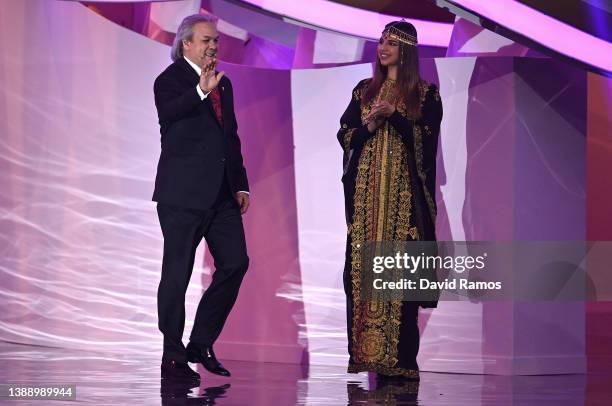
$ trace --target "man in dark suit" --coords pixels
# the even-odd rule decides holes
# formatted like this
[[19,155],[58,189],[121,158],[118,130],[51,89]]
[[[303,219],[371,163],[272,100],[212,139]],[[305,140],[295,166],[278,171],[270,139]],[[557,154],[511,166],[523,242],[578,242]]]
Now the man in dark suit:
[[[213,346],[237,297],[240,285],[248,267],[248,262],[242,218],[249,206],[249,188],[242,157],[234,111],[232,84],[224,74],[215,72],[218,38],[215,19],[209,16],[193,15],[184,19],[177,32],[171,54],[174,63],[158,76],[154,85],[155,102],[159,117],[162,149],[157,170],[153,200],[158,202],[157,209],[164,240],[162,273],[158,291],[158,306],[159,328],[165,338],[161,368],[162,378],[176,378],[199,379],[199,374],[191,369],[187,362],[200,362],[210,372],[225,376],[231,375],[215,357]],[[210,285],[201,298],[187,348],[182,341],[185,318],[185,295],[194,264],[196,249],[203,237],[206,240],[216,268]]]

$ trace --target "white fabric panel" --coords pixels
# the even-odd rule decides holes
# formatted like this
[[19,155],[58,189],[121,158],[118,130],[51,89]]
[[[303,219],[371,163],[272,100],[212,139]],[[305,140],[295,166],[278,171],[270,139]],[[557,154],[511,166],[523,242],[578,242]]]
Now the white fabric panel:
[[176,33],[183,18],[189,15],[196,14],[199,12],[201,5],[201,0],[180,0],[176,1],[162,2],[151,4],[150,13],[150,19],[158,25],[165,31],[169,32]]
[[341,179],[342,171],[342,150],[336,138],[340,117],[349,103],[352,90],[359,80],[371,76],[371,64],[363,64],[339,68],[293,71],[291,82],[294,140],[295,144],[296,199],[298,218],[300,263],[302,275],[302,285],[306,324],[304,332],[307,336],[311,363],[347,365],[347,350],[345,297],[342,280],[346,239],[346,227]]
[[330,63],[348,63],[360,60],[362,56],[364,44],[363,40],[355,38],[320,30],[316,32],[314,47],[313,63],[317,64]]
[[[440,58],[435,60],[444,110],[440,136],[440,153],[437,158],[443,160],[446,177],[446,182],[440,188],[442,196],[438,196],[437,200],[444,200],[453,241],[465,241],[465,233],[462,216],[465,197],[465,182],[467,163],[467,137],[466,133],[470,83],[474,70],[476,58],[468,58]],[[435,371],[481,373],[483,369],[482,360],[482,305],[467,302],[445,301],[443,295],[436,310],[420,311],[429,313],[426,327],[422,332],[421,344],[418,359],[421,370]],[[455,255],[464,255],[457,251]]]
[[486,29],[484,29],[478,33],[463,44],[461,48],[456,52],[469,53],[480,53],[489,52],[493,53],[498,51],[503,47],[514,44],[514,41],[511,40]]

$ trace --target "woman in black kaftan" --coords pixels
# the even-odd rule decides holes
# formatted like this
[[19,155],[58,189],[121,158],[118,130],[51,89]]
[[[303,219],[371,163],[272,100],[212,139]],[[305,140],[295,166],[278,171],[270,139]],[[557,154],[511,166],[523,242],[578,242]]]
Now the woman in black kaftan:
[[398,241],[435,241],[436,198],[435,193],[437,144],[442,116],[442,106],[437,86],[421,79],[419,75],[416,31],[410,23],[403,21],[387,24],[380,41],[374,77],[360,81],[353,90],[351,100],[340,121],[341,127],[337,135],[344,152],[344,173],[342,179],[344,187],[346,216],[348,231],[344,276],[344,285],[347,298],[348,345],[350,357],[348,372],[372,371],[384,377],[400,376],[410,379],[418,379],[418,366],[416,360],[419,346],[418,307],[437,307],[437,301],[367,301],[360,297],[361,284],[360,269],[360,247],[367,242]]

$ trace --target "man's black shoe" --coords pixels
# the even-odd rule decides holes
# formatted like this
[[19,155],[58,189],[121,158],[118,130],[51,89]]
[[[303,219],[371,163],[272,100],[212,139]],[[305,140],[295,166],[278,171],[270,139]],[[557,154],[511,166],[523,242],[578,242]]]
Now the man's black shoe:
[[164,379],[198,381],[200,380],[200,376],[197,372],[192,370],[186,362],[178,362],[174,360],[162,360],[161,369],[161,378]]
[[222,364],[217,360],[212,347],[202,347],[190,342],[186,348],[188,361],[195,363],[202,363],[205,369],[214,374],[228,377],[231,376],[230,372],[222,366]]

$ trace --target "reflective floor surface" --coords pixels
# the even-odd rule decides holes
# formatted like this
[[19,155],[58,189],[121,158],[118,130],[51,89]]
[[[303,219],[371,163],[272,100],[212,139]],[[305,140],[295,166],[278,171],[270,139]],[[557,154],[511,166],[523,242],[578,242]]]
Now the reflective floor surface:
[[0,383],[76,384],[76,401],[23,400],[0,400],[0,404],[15,405],[72,405],[79,404],[106,405],[242,405],[255,406],[314,405],[583,405],[612,405],[612,376],[587,375],[523,376],[501,376],[433,373],[421,372],[421,383],[380,384],[366,374],[347,374],[337,367],[224,361],[224,365],[232,372],[233,377],[225,378],[212,375],[198,367],[202,379],[199,386],[165,382],[160,379],[158,354],[142,354],[136,358],[62,349],[4,343],[0,343]]

